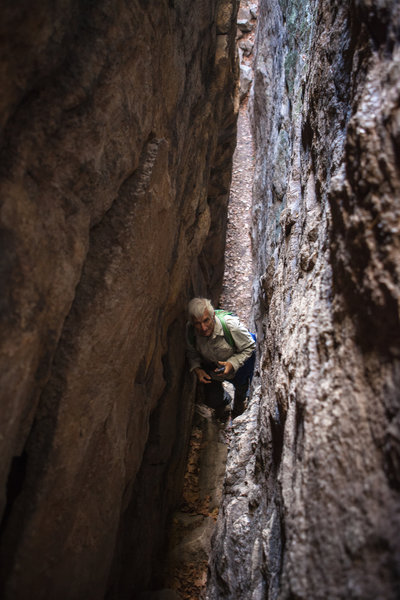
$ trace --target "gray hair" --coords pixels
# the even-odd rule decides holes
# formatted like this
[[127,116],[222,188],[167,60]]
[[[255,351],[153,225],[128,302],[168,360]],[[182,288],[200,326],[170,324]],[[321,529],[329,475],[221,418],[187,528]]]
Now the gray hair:
[[192,321],[195,319],[201,319],[206,309],[208,311],[211,318],[213,318],[215,312],[210,300],[205,298],[193,298],[188,305],[188,315],[190,320]]

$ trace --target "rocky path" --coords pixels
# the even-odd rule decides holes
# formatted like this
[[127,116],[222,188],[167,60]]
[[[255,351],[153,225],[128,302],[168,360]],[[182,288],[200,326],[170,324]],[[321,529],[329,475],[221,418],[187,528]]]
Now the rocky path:
[[253,160],[253,147],[246,100],[241,106],[238,123],[238,134],[237,145],[233,161],[233,172],[229,205],[226,249],[225,256],[225,271],[220,306],[233,311],[250,327],[250,320],[253,272],[250,233],[252,184],[254,167]]

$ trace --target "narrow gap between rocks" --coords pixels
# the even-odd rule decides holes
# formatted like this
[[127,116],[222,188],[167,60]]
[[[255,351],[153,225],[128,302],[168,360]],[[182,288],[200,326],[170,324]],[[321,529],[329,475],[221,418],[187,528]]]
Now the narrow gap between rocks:
[[[216,420],[211,409],[202,404],[196,404],[189,454],[181,505],[174,515],[166,565],[165,588],[173,590],[181,600],[202,600],[205,596],[208,559],[211,547],[211,540],[220,505],[232,422],[230,418],[225,424]],[[251,244],[251,219],[252,187],[254,167],[254,153],[248,109],[248,96],[252,78],[252,65],[257,7],[256,3],[242,0],[238,18],[238,47],[241,70],[241,99],[238,122],[237,144],[233,159],[233,169],[229,203],[223,286],[219,307],[235,312],[248,329],[252,329],[251,316],[253,271]],[[227,389],[233,396],[233,386],[227,385]]]

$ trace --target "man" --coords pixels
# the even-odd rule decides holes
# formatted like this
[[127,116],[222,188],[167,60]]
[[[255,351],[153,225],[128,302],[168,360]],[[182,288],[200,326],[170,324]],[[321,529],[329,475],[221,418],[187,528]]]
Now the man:
[[228,380],[235,386],[234,403],[232,413],[232,419],[244,412],[244,404],[253,373],[255,358],[255,340],[250,333],[240,322],[238,318],[232,315],[225,315],[221,318],[217,316],[210,301],[204,298],[194,298],[189,302],[188,309],[189,322],[187,326],[187,354],[190,366],[190,370],[195,372],[199,382],[204,385],[205,400],[207,405],[214,408],[218,417],[223,416],[225,406],[230,403],[230,397],[224,389],[221,381]]

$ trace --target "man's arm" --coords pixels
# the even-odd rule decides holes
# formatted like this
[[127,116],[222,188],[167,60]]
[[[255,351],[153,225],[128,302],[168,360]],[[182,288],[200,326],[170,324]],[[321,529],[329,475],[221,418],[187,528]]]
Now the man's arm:
[[195,373],[198,379],[202,383],[211,383],[211,378],[203,368],[201,367],[202,363],[202,359],[200,354],[197,350],[195,346],[195,332],[190,330],[190,325],[188,322],[186,329],[186,353],[189,363],[190,371]]
[[204,369],[198,367],[193,369],[193,370],[196,374],[197,378],[198,378],[199,382],[204,383],[211,383],[212,379]]

